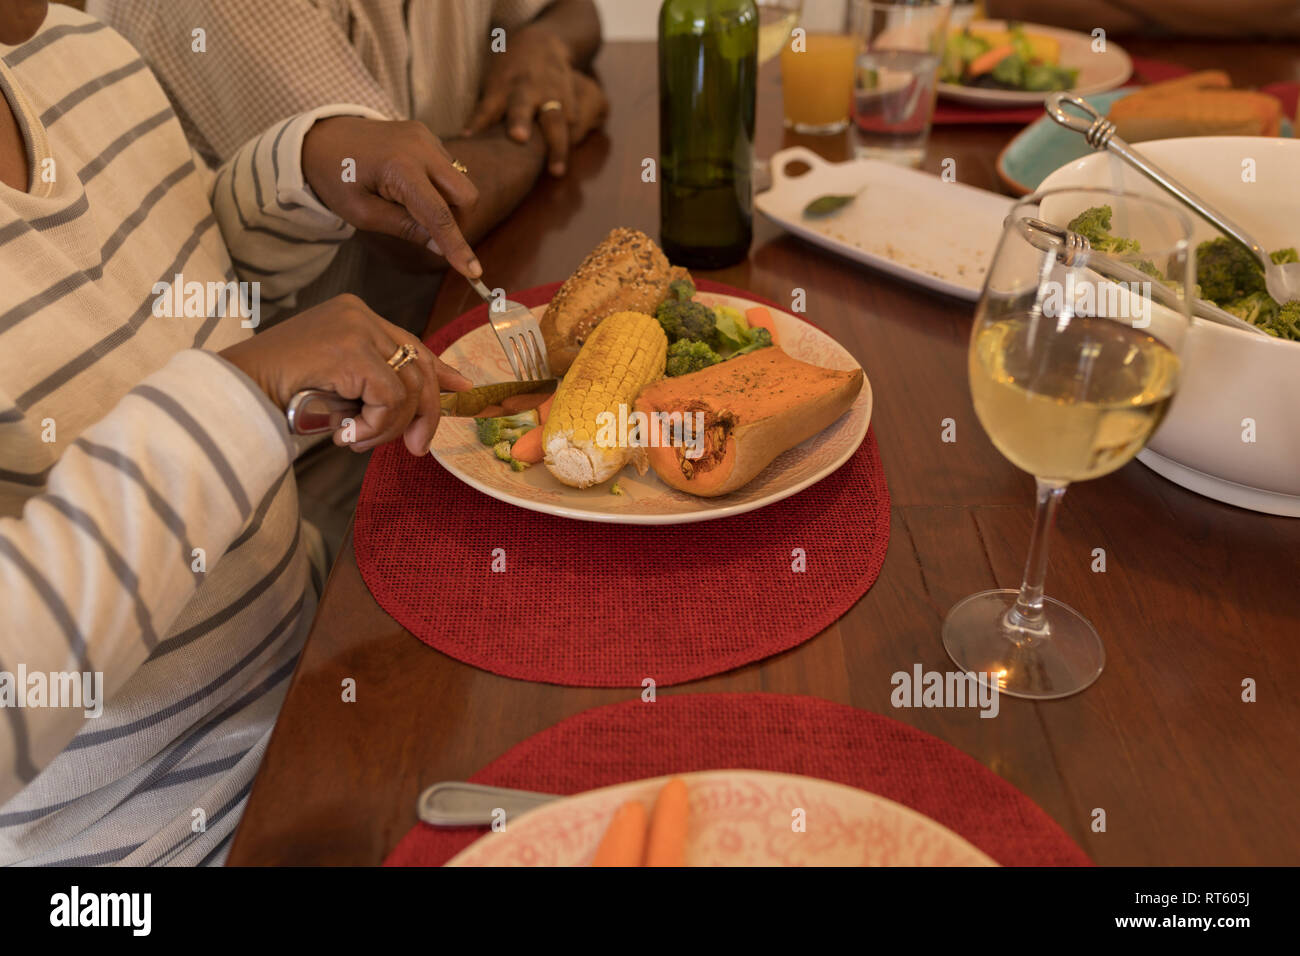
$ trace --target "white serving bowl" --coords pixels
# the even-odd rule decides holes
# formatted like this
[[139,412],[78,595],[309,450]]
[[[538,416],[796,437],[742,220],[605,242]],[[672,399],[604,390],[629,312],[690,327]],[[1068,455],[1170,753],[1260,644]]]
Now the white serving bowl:
[[[1167,417],[1139,458],[1149,467],[1186,488],[1227,503],[1267,513],[1300,517],[1300,342],[1273,339],[1195,319],[1182,351],[1184,378]],[[1300,245],[1300,140],[1258,137],[1191,137],[1138,143],[1136,149],[1253,234],[1268,250]],[[1039,190],[1078,186],[1109,187],[1177,202],[1152,182],[1108,152],[1097,152],[1059,168],[1044,180]],[[1220,234],[1188,209],[1196,244]],[[1254,442],[1243,440],[1253,422]]]

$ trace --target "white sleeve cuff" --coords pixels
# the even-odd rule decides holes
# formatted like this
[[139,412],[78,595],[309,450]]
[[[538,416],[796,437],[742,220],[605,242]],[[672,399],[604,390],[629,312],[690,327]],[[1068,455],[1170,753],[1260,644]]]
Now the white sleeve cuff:
[[278,197],[282,203],[303,206],[321,215],[336,218],[335,214],[323,205],[307,183],[302,168],[302,147],[306,134],[317,121],[337,116],[354,116],[385,121],[391,119],[378,111],[356,104],[330,104],[298,115],[286,121],[281,130],[275,133],[274,155],[277,177],[276,188]]

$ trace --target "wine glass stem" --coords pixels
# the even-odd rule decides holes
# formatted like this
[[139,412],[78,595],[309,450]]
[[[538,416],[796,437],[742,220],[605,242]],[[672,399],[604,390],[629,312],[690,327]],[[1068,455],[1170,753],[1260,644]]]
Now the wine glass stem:
[[1036,478],[1037,504],[1035,523],[1021,587],[1015,605],[1007,612],[1007,623],[1018,631],[1042,632],[1046,629],[1043,608],[1043,589],[1048,557],[1048,541],[1058,505],[1066,490],[1067,483]]

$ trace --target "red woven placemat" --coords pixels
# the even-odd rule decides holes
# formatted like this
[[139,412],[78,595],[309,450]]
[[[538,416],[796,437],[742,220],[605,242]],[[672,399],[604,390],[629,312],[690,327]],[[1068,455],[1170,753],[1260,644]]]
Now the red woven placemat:
[[[662,696],[654,704],[635,700],[587,710],[523,741],[469,779],[476,783],[567,794],[660,775],[719,769],[769,770],[821,778],[863,789],[903,804],[950,828],[1003,865],[1092,865],[1087,856],[1039,806],[977,761],[938,738],[883,716],[813,697],[749,693]],[[480,836],[487,828],[437,829],[421,823],[408,832],[384,863],[390,866],[441,865]]]
[[[699,524],[649,527],[587,523],[537,513],[500,502],[465,485],[430,457],[414,459],[397,443],[375,450],[365,477],[353,529],[360,575],[380,606],[420,640],[459,660],[504,676],[575,686],[640,687],[646,677],[663,686],[720,673],[796,646],[829,626],[869,590],[883,563],[889,536],[889,496],[874,437],[870,432],[860,449],[833,474],[795,496],[753,512]],[[485,305],[443,327],[428,343],[438,353],[487,318]],[[549,300],[558,284],[511,296],[529,307]],[[495,548],[505,548],[507,572],[490,571]],[[792,572],[793,549],[804,549],[806,571]],[[722,285],[700,282],[703,291],[741,294]]]

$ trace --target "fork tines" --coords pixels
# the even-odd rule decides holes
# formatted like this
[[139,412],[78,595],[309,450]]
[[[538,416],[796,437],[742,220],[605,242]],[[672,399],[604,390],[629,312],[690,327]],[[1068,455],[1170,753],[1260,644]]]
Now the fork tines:
[[507,350],[507,356],[518,380],[542,380],[550,377],[549,369],[544,348],[541,342],[539,331],[531,328],[522,328],[517,332],[513,332],[508,335],[509,346]]

